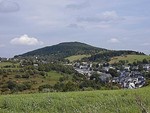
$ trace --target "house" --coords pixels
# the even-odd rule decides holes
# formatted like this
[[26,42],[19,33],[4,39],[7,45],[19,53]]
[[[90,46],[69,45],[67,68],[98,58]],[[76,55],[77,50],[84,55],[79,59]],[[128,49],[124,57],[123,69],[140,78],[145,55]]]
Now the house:
[[124,69],[126,71],[130,71],[130,66],[125,66]]
[[119,83],[119,77],[114,77],[112,80],[113,83]]
[[134,70],[138,70],[140,68],[137,66],[132,66],[131,69]]
[[40,65],[36,64],[33,64],[34,67],[38,67]]
[[90,77],[92,75],[92,71],[90,71],[86,69],[75,68],[75,70],[79,73],[83,75],[86,75]]
[[150,64],[145,64],[144,66],[143,64],[143,69],[147,71],[149,71],[150,69]]
[[121,73],[119,77],[114,77],[112,80],[113,83],[118,83],[124,88],[132,89],[135,88],[139,88],[143,86],[144,86],[146,80],[142,75],[140,72],[132,71],[134,72],[125,72],[125,71]]
[[112,79],[112,75],[111,74],[101,73],[99,77],[102,82],[108,82]]
[[103,71],[108,72],[109,71],[109,67],[103,67],[102,69]]
[[131,89],[135,89],[136,88],[134,83],[130,82],[132,83],[129,83],[129,87],[127,88]]

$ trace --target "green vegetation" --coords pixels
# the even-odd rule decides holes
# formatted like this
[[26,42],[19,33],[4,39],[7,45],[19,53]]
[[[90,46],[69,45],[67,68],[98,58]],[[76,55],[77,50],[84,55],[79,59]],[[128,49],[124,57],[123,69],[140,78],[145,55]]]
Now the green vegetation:
[[10,69],[11,67],[11,69],[16,68],[18,68],[19,64],[20,63],[8,62],[0,62],[0,68],[5,68],[3,69],[8,68]]
[[135,51],[129,51],[122,50],[118,51],[107,51],[103,52],[93,55],[90,56],[92,57],[86,58],[81,59],[83,60],[95,62],[108,62],[112,59],[111,58],[120,56],[131,55],[144,55],[144,53],[137,52]]
[[52,84],[50,85],[53,85],[58,82],[61,77],[63,77],[63,74],[59,73],[55,71],[50,71],[49,73],[48,71],[48,76],[46,78],[50,81],[48,82]]
[[74,69],[73,68],[69,66],[65,66],[61,64],[48,63],[46,64],[40,63],[35,66],[34,65],[33,61],[29,60],[31,59],[25,60],[25,59],[20,62],[22,63],[13,63],[10,61],[4,62],[0,62],[0,93],[2,94],[19,93],[19,92],[26,93],[30,93],[37,92],[39,91],[39,87],[42,87],[42,89],[44,85],[50,85],[52,88],[58,81],[59,83],[60,78],[62,78],[68,76],[68,80],[72,79],[72,73],[74,73]]
[[11,95],[1,95],[0,98],[0,112],[3,113],[146,113],[150,112],[150,87],[144,87],[146,88],[131,90],[113,90],[93,91],[76,92],[60,93],[47,93],[31,94]]
[[109,62],[110,64],[117,63],[120,61],[127,61],[129,63],[137,62],[138,61],[142,61],[143,59],[147,59],[149,61],[150,60],[150,56],[144,55],[125,55],[123,56],[119,56],[111,58],[111,61]]
[[92,56],[90,55],[75,55],[71,56],[64,59],[67,59],[71,62],[79,60],[82,60],[80,59],[87,57],[85,58]]
[[[52,61],[57,60],[61,60],[67,57],[69,57],[75,55],[82,55],[87,54],[91,53],[89,54],[94,54],[98,53],[102,51],[105,51],[106,49],[99,48],[91,46],[90,45],[78,42],[64,42],[66,43],[62,43],[55,45],[46,47],[32,51],[19,56],[25,57],[34,56],[43,57],[43,56],[48,59]],[[18,57],[17,55],[16,57]]]
[[13,65],[13,63],[9,62],[0,62],[0,67],[3,67],[9,65]]

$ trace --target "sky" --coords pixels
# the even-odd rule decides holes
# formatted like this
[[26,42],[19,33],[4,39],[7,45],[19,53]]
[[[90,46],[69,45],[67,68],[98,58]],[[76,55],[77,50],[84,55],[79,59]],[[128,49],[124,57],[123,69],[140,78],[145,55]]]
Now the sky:
[[63,42],[69,42],[76,41],[86,43],[97,47],[115,50],[134,50],[150,54],[150,5],[150,0],[0,0],[0,57],[12,57],[16,55],[40,48],[57,44]]

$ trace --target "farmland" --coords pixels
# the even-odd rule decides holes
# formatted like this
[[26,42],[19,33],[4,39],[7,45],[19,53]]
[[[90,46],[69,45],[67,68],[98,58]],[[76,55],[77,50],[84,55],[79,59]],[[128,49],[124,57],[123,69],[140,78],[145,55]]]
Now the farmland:
[[81,59],[86,57],[90,57],[90,55],[75,55],[73,56],[68,57],[65,59],[67,59],[71,62],[78,60],[82,60]]
[[128,63],[134,63],[132,62],[142,61],[144,59],[150,60],[150,56],[144,55],[125,55],[127,56],[123,56],[113,57],[109,63],[111,64],[117,62],[119,62],[121,60],[128,61]]
[[150,96],[149,98],[150,92],[150,87],[146,87],[144,88],[132,90],[111,90],[91,91],[77,92],[57,93],[44,93],[30,94],[10,95],[1,95],[0,98],[0,112],[3,113],[139,113],[143,113],[150,112]]

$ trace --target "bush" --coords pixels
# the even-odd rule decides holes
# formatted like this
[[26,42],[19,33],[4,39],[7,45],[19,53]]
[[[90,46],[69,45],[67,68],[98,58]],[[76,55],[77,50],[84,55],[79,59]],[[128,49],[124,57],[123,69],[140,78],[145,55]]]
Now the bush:
[[29,76],[27,73],[26,75],[22,75],[22,78],[27,78],[28,80]]
[[40,91],[43,91],[45,89],[51,89],[53,87],[51,85],[47,84],[43,85],[42,85],[38,87],[39,92]]
[[15,75],[15,78],[21,78],[21,75]]

